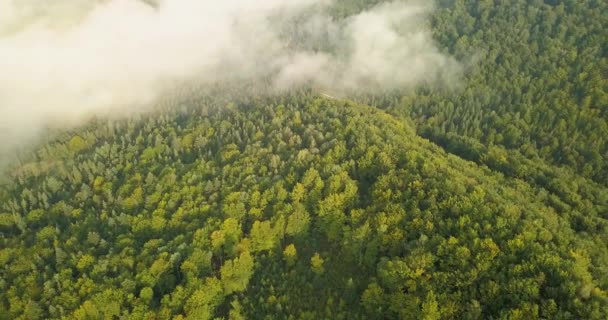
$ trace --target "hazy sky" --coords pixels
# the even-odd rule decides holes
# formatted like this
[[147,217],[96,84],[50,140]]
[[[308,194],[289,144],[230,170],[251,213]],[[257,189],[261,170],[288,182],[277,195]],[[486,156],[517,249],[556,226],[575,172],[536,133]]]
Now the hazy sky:
[[378,6],[338,22],[326,13],[331,0],[166,0],[153,7],[139,0],[0,0],[0,135],[0,154],[13,144],[35,136],[46,125],[73,125],[87,115],[123,112],[139,108],[154,99],[165,83],[195,76],[202,82],[229,81],[236,78],[254,80],[261,77],[272,78],[277,88],[285,89],[306,83],[332,90],[372,91],[379,88],[407,88],[423,82],[430,83],[451,77],[458,73],[459,67],[455,61],[439,52],[427,27],[427,17],[433,8],[429,1],[396,1]]

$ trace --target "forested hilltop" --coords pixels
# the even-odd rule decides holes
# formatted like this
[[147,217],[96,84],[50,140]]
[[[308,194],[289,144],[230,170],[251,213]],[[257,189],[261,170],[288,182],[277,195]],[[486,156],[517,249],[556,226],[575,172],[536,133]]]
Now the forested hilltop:
[[[30,152],[22,153],[0,181],[0,319],[608,319],[608,60],[608,2],[597,0],[548,1],[536,0],[438,0],[431,21],[437,43],[466,66],[462,81],[451,88],[421,87],[406,93],[389,90],[384,94],[348,96],[305,89],[278,95],[256,94],[235,86],[221,93],[184,88],[161,100],[156,111],[120,120],[95,119],[77,130],[56,132]],[[382,1],[336,1],[331,14],[344,17]]]
[[38,162],[22,167],[3,196],[2,232],[3,313],[6,318],[90,318],[120,316],[167,319],[180,314],[196,320],[218,316],[253,318],[268,316],[275,318],[430,318],[602,318],[606,316],[606,250],[592,245],[607,242],[604,219],[596,220],[600,232],[588,236],[577,235],[566,218],[557,213],[550,194],[449,155],[436,146],[416,136],[406,123],[373,108],[312,97],[302,97],[251,105],[176,109],[127,121],[93,123],[89,129],[39,149]]

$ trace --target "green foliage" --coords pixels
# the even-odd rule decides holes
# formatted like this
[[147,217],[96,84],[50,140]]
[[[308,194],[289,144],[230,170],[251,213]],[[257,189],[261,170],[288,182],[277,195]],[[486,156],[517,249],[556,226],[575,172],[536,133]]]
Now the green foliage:
[[[0,302],[11,319],[26,315],[41,318],[149,317],[208,319],[217,317],[252,318],[300,316],[304,318],[447,318],[572,317],[598,319],[605,317],[608,282],[608,251],[597,244],[606,242],[605,223],[597,205],[585,202],[587,194],[601,200],[601,188],[579,187],[587,193],[556,194],[447,154],[435,145],[415,135],[405,121],[377,109],[346,102],[323,100],[304,93],[258,104],[241,104],[234,110],[192,108],[111,123],[116,134],[62,161],[82,174],[80,180],[74,180],[74,169],[45,172],[44,177],[15,177],[2,193],[0,272],[2,276]],[[194,137],[192,147],[155,155],[149,162],[133,165],[134,156],[157,142],[175,135],[177,140],[186,135]],[[108,124],[92,123],[88,135],[101,136]],[[98,158],[106,144],[113,149],[110,158]],[[38,181],[53,181],[63,184],[58,190]],[[230,157],[217,151],[232,143]],[[580,225],[595,232],[576,233]]]
[[239,257],[226,262],[220,269],[222,283],[225,294],[230,294],[234,292],[239,292],[245,290],[253,273],[253,259],[249,252],[242,252]]
[[317,253],[316,253],[311,257],[310,262],[311,268],[313,272],[319,275],[324,273],[325,272],[324,263],[324,259],[320,257],[321,256]]
[[84,150],[88,147],[87,143],[82,137],[78,136],[74,136],[69,142],[68,146],[69,150],[75,153],[76,153],[80,152]]
[[502,146],[512,152],[551,165],[564,166],[578,174],[608,187],[608,164],[605,160],[608,150],[608,81],[605,75],[608,68],[604,39],[608,38],[607,2],[594,0],[568,1],[538,1],[514,0],[508,3],[500,0],[474,1],[441,0],[433,18],[434,34],[446,51],[475,66],[464,76],[462,89],[451,92],[431,92],[427,90],[400,99],[394,96],[381,103],[401,114],[407,114],[417,121],[420,132],[437,142],[447,143],[454,152],[462,156],[475,158],[479,156],[474,144]]
[[[431,91],[424,86],[406,94],[391,92],[379,96],[355,98],[383,108],[379,109],[344,100],[325,99],[306,89],[277,97],[210,96],[188,87],[160,102],[158,112],[117,121],[95,120],[75,133],[59,134],[40,147],[7,177],[0,188],[0,319],[262,319],[266,318],[337,319],[608,319],[608,248],[608,215],[606,93],[605,69],[606,3],[601,1],[500,1],[438,0],[432,23],[435,37],[442,48],[470,66],[459,89]],[[334,17],[348,16],[380,1],[336,1],[331,8]]]
[[152,288],[148,287],[144,287],[140,292],[139,296],[143,301],[148,303],[152,301],[153,296],[153,292]]
[[189,319],[212,319],[215,308],[224,300],[224,292],[221,284],[219,280],[215,278],[207,278],[199,290],[195,290],[186,303],[184,309],[185,313]]
[[276,237],[269,221],[265,221],[261,222],[256,220],[253,224],[250,235],[251,239],[251,247],[253,252],[262,251],[266,251],[272,249],[275,245],[275,241],[274,241]]
[[297,252],[296,247],[293,245],[295,244],[291,244],[286,247],[285,248],[283,252],[283,257],[287,264],[291,266],[292,265],[294,265],[297,259]]
[[438,302],[437,304],[436,298],[433,292],[434,291],[430,291],[427,296],[424,303],[422,305],[422,319],[427,320],[437,320],[441,319],[439,311]]

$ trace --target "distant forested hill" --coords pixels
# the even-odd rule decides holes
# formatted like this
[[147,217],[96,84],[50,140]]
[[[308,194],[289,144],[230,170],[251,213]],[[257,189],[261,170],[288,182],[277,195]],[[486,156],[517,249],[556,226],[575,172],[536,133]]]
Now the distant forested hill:
[[[544,1],[539,0],[483,1],[441,0],[433,21],[435,38],[451,53],[462,59],[471,61],[471,66],[463,84],[462,90],[455,94],[444,94],[424,90],[390,106],[418,120],[420,130],[424,135],[449,147],[463,143],[475,150],[477,141],[486,146],[500,146],[528,158],[541,160],[553,165],[566,166],[582,176],[608,187],[608,27],[608,2],[600,0]],[[474,152],[456,151],[467,157],[475,157]],[[520,178],[525,173],[515,173]]]

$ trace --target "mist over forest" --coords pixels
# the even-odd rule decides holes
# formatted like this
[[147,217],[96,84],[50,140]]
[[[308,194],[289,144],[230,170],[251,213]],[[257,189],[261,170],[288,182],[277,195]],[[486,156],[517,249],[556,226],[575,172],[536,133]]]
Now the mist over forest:
[[220,84],[230,87],[232,83],[260,83],[258,91],[283,91],[304,86],[322,88],[331,92],[377,92],[383,90],[411,88],[420,83],[436,83],[443,86],[453,86],[460,69],[459,63],[436,47],[426,18],[433,9],[432,3],[425,1],[399,1],[370,5],[354,14],[336,15],[336,2],[323,0],[267,1],[230,0],[219,2],[188,0],[159,1],[155,3],[136,0],[80,1],[27,1],[4,1],[0,18],[0,67],[3,71],[0,81],[0,127],[4,153],[11,152],[10,146],[28,143],[48,127],[72,127],[93,116],[124,116],[151,109],[160,95],[171,94],[177,83]]
[[0,0],[0,320],[73,319],[526,319],[608,319],[608,2],[600,0],[262,0],[58,0]]

